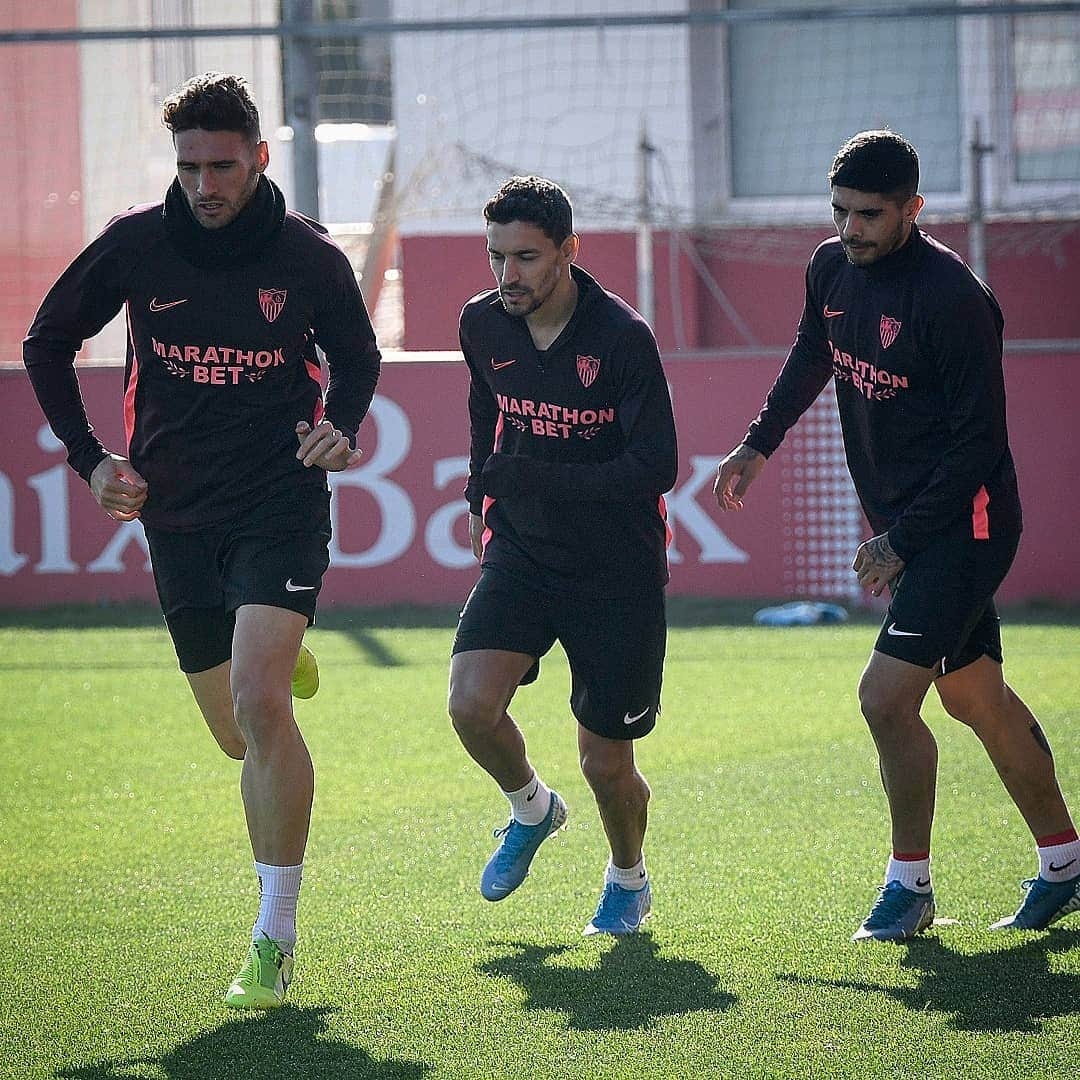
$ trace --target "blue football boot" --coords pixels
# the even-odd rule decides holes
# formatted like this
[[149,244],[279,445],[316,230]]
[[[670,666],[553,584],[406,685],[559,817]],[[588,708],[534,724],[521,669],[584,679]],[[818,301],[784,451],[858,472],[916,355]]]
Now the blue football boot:
[[1026,895],[1020,907],[1013,915],[1005,917],[992,924],[990,929],[995,930],[1005,929],[1042,930],[1069,914],[1080,909],[1080,876],[1063,882],[1050,882],[1040,876],[1022,882]]
[[922,893],[907,889],[897,879],[889,882],[880,890],[880,894],[869,915],[852,937],[852,941],[874,940],[900,942],[911,938],[932,924],[935,913],[934,893]]
[[567,806],[561,797],[553,790],[546,817],[537,825],[525,825],[512,818],[504,828],[495,831],[494,836],[502,838],[502,842],[485,867],[481,877],[480,890],[483,897],[490,901],[501,901],[519,887],[528,875],[531,863],[541,843],[565,826],[568,814]]
[[636,933],[651,911],[651,888],[648,881],[640,891],[627,889],[613,882],[608,882],[605,886],[595,914],[583,932],[583,937],[601,934],[624,935]]

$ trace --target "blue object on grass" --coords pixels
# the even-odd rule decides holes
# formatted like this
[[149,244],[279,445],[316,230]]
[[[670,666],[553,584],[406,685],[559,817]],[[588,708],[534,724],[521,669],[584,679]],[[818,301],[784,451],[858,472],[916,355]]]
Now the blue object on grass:
[[848,617],[846,609],[839,605],[821,602],[796,601],[773,607],[763,608],[755,613],[754,622],[759,625],[774,626],[801,626],[844,623]]

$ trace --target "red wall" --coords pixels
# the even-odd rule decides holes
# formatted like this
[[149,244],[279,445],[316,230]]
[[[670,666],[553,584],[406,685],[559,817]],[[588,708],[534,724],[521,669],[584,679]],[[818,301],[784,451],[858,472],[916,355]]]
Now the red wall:
[[[830,234],[827,225],[820,228],[766,228],[720,229],[691,238],[658,233],[654,242],[655,329],[662,348],[668,356],[679,345],[688,351],[732,347],[787,347],[794,335],[794,327],[802,308],[805,265],[815,245]],[[1037,222],[996,222],[987,227],[988,278],[1006,314],[1006,335],[1012,339],[1080,339],[1080,220]],[[455,349],[457,320],[463,299],[493,285],[481,233],[474,237],[450,236],[404,237],[402,243],[406,349]],[[636,266],[634,237],[628,233],[589,233],[583,237],[579,262],[608,288],[636,304]],[[969,250],[966,225],[927,225],[928,231],[966,256]],[[685,250],[693,242],[708,278],[693,265]],[[672,314],[676,309],[682,314],[681,340]],[[676,244],[676,270],[672,275],[670,243]]]
[[[0,359],[18,359],[20,342],[44,293],[83,244],[82,173],[79,103],[81,99],[79,54],[76,44],[0,46],[0,101],[4,102],[4,117],[0,131]],[[77,27],[77,0],[0,0],[0,25],[10,29],[63,29]],[[30,109],[29,102],[51,103],[49,108]]]
[[[415,359],[386,363],[375,408],[362,430],[363,468],[337,477],[335,565],[326,578],[324,600],[350,604],[453,602],[463,599],[477,574],[467,550],[462,458],[467,454],[466,375],[463,363]],[[668,502],[674,531],[672,593],[705,596],[790,597],[795,591],[792,566],[803,555],[785,509],[798,494],[799,448],[793,437],[769,464],[740,515],[720,515],[710,493],[715,461],[742,437],[745,421],[755,414],[779,364],[779,357],[667,361],[680,437],[680,479]],[[153,598],[153,587],[136,526],[119,526],[101,513],[44,425],[21,365],[0,367],[0,606],[34,607],[65,602]],[[1006,359],[1011,432],[1028,524],[1018,561],[1001,594],[1007,601],[1041,596],[1080,602],[1080,564],[1061,540],[1080,532],[1080,511],[1069,493],[1068,477],[1080,475],[1080,441],[1075,438],[1074,402],[1080,399],[1080,365],[1076,356],[1022,354]],[[80,376],[89,411],[105,444],[122,451],[120,367],[82,367]],[[837,557],[843,565],[852,553],[845,547]]]

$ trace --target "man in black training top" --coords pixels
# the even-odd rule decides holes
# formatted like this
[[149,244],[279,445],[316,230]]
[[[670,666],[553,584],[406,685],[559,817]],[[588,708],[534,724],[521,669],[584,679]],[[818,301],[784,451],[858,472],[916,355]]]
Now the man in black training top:
[[890,131],[866,131],[852,137],[838,152],[829,175],[834,223],[839,236],[818,246],[807,268],[805,306],[793,347],[746,439],[721,462],[714,492],[722,510],[736,510],[764,463],[830,379],[834,377],[849,470],[874,536],[858,547],[852,568],[875,597],[889,586],[892,601],[859,686],[860,705],[875,740],[891,817],[892,849],[879,899],[853,940],[904,940],[931,924],[935,911],[930,869],[930,843],[938,749],[919,709],[932,683],[948,713],[975,730],[1037,842],[1040,869],[1017,912],[994,923],[994,928],[1041,929],[1080,907],[1080,843],[1057,783],[1049,745],[1035,717],[1003,679],[999,621],[992,597],[1013,562],[1021,530],[1021,512],[1006,426],[1002,352],[1003,317],[992,293],[952,251],[921,231],[914,221],[922,207],[917,152],[904,138]]
[[[281,192],[264,174],[269,160],[255,105],[242,78],[209,74],[191,79],[164,103],[163,118],[174,139],[178,174],[163,201],[120,214],[73,262],[46,296],[24,344],[24,360],[43,412],[101,507],[118,521],[143,521],[160,601],[178,658],[211,732],[226,754],[242,761],[241,790],[262,898],[247,961],[225,996],[238,1009],[279,1006],[292,973],[296,909],[313,792],[313,765],[293,714],[289,687],[326,568],[330,527],[327,470],[343,470],[358,459],[354,437],[374,392],[381,362],[369,319],[348,261],[319,224],[287,210]],[[127,453],[110,453],[94,436],[82,403],[72,359],[84,340],[97,332],[124,306],[129,329],[123,405]],[[325,351],[331,377],[323,400],[316,345]]]
[[574,264],[579,245],[566,192],[547,179],[512,177],[484,207],[489,260],[498,287],[468,301],[460,318],[460,341],[470,372],[471,455],[467,489],[472,545],[482,573],[462,612],[451,663],[449,707],[456,731],[468,752],[497,782],[511,804],[511,817],[480,880],[482,896],[501,901],[520,885],[541,842],[564,825],[568,811],[562,798],[547,787],[528,760],[522,734],[506,710],[518,686],[536,678],[540,659],[558,639],[569,659],[581,768],[596,798],[611,850],[602,897],[585,933],[635,933],[650,910],[651,894],[642,853],[650,788],[635,766],[633,742],[653,729],[659,709],[666,631],[664,600],[667,530],[663,495],[676,481],[677,455],[670,399],[653,333],[639,315]]

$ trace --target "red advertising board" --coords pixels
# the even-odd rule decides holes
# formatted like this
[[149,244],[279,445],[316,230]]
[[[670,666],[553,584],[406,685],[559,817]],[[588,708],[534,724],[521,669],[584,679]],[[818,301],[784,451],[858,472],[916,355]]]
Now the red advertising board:
[[[838,434],[827,394],[791,434],[754,487],[743,514],[722,515],[710,494],[716,461],[741,438],[747,419],[755,415],[782,357],[673,359],[666,363],[680,435],[679,481],[667,499],[674,539],[670,552],[673,595],[788,598],[795,596],[857,598],[848,566],[864,529],[843,466]],[[335,539],[322,601],[341,604],[440,603],[463,600],[477,573],[467,544],[467,509],[462,497],[467,455],[466,372],[462,361],[446,354],[410,354],[388,362],[359,443],[366,453],[360,468],[333,476]],[[139,523],[120,525],[103,516],[81,480],[66,465],[63,450],[45,425],[21,365],[0,366],[0,605],[12,608],[154,597]],[[1059,541],[1080,527],[1078,504],[1068,496],[1068,476],[1080,475],[1080,451],[1070,404],[1080,398],[1080,367],[1073,356],[1020,356],[1007,360],[1011,434],[1027,519],[1024,542],[1001,598],[1080,600],[1080,566]],[[118,365],[81,366],[80,378],[89,413],[104,443],[122,451],[122,370]]]

